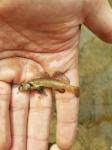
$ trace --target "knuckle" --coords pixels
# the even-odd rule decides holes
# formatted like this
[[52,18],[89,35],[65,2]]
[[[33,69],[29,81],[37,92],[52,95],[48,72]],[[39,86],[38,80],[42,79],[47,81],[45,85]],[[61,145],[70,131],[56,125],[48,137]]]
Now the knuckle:
[[5,82],[0,81],[0,95],[5,95],[5,96],[9,94],[10,94],[10,88],[9,84],[8,84]]
[[63,100],[67,102],[69,101],[67,100],[74,100],[75,99],[74,94],[67,91],[64,93],[60,93],[56,91],[56,99],[61,100],[65,99]]

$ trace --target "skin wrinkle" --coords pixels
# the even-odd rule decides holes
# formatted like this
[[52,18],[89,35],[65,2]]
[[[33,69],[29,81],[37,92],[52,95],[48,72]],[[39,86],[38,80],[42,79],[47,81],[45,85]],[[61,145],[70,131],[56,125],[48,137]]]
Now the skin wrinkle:
[[77,123],[78,120],[76,119],[77,120],[67,121],[60,121],[59,119],[57,120],[59,124],[65,124],[63,125],[68,124],[73,124]]
[[31,107],[30,108],[30,112],[34,112],[32,113],[36,112],[40,112],[47,109],[50,110],[48,109],[52,109],[52,107],[47,107],[43,106],[45,107],[41,106],[39,107],[35,107],[37,108]]
[[[1,35],[1,39],[4,39],[2,40],[3,42],[2,42],[2,47],[0,48],[0,51],[3,51],[3,48],[5,50],[6,49],[7,51],[6,44],[5,43],[7,43],[7,47],[8,47],[8,49],[10,49],[10,44],[9,44],[11,42],[11,47],[16,47],[14,46],[17,42],[14,44],[15,39],[19,36],[16,34],[15,33],[13,34],[13,30],[10,30],[9,26],[8,25],[6,26],[6,24],[3,25],[6,26],[6,28],[5,27],[1,30],[1,34],[0,35]],[[4,32],[8,32],[9,33],[11,32],[12,33],[11,36],[13,38],[13,45],[12,42],[10,41],[10,39],[8,39],[8,36],[7,35],[6,36]],[[22,37],[20,39],[24,39]],[[1,46],[1,43],[0,43],[0,46]],[[5,39],[7,39],[5,40]],[[8,30],[8,31],[7,30]],[[5,38],[5,39],[4,38]],[[8,40],[9,40],[9,41]],[[20,40],[21,41],[21,40]],[[10,42],[9,41],[10,41]],[[4,46],[5,46],[5,47]],[[13,50],[13,49],[12,50]]]
[[48,138],[44,139],[38,139],[30,136],[22,135],[12,135],[12,136],[17,138],[20,137],[26,138],[25,137],[32,140],[36,141],[40,141],[45,142],[49,139]]
[[[78,31],[76,32],[79,33],[78,30],[79,29],[75,30],[74,31],[74,32]],[[73,37],[71,34],[72,39],[74,36],[77,37],[79,36],[74,35]],[[60,50],[63,51],[61,50],[65,48],[60,48],[62,47],[58,48],[58,49],[62,49]],[[67,38],[67,43],[69,43],[69,40]],[[39,47],[38,43],[36,46],[37,47]],[[54,38],[54,36],[50,39],[50,40]],[[72,34],[74,33],[70,31]],[[59,35],[58,39],[59,41],[59,37],[60,37]],[[66,37],[68,36],[64,36],[62,37]],[[10,26],[13,28],[11,25]],[[72,28],[74,28],[73,26]],[[65,43],[64,45],[66,45]],[[8,23],[8,25],[9,25],[9,24]],[[77,27],[76,26],[76,28],[77,28]],[[69,30],[70,30],[70,29],[69,28]],[[18,34],[18,31],[17,32]],[[58,32],[59,32],[59,31],[58,30]],[[21,34],[22,34],[22,33],[21,32]],[[45,36],[45,33],[44,34]],[[48,36],[48,35],[47,34],[47,36]],[[61,37],[61,39],[62,39],[62,38]],[[70,38],[70,40],[71,40],[71,39]],[[30,41],[31,41],[31,40],[30,39]],[[68,49],[68,48],[67,47],[67,49]],[[48,52],[48,51],[47,50],[47,52]]]
[[16,32],[21,35],[21,36],[25,38],[30,42],[32,42],[37,48],[37,44],[26,36],[18,31],[12,26],[7,23],[6,20],[5,21],[1,15],[0,14],[0,19],[1,17],[3,21],[11,28]]
[[[26,55],[24,56],[25,53],[24,52],[20,52],[21,54],[18,54],[18,53],[17,54],[14,52],[14,54],[13,54],[13,51],[12,54],[11,53],[10,54],[9,53],[7,54],[7,52],[6,52],[7,55],[4,56],[4,57],[0,58],[0,60],[7,59],[7,58],[15,58],[16,57],[17,58],[18,57],[18,58],[26,58],[28,61],[33,60],[35,62],[39,64],[43,64],[41,62],[39,59],[38,60],[36,58],[34,58],[34,55],[32,56],[32,53],[31,53],[31,57],[30,57],[30,53],[28,54],[29,56]],[[1,55],[3,54],[4,52],[3,53],[1,52]],[[12,56],[12,55],[14,55]],[[11,52],[11,51],[10,51]],[[11,54],[11,55],[10,55]],[[9,55],[9,56],[8,55]],[[1,56],[0,56],[1,57]],[[24,57],[23,56],[24,56]]]
[[[74,102],[75,95],[72,97],[65,97],[64,96],[62,97],[61,95],[61,99],[63,99],[63,103],[69,103],[70,100],[73,100]],[[60,97],[57,93],[58,97],[57,95],[57,100],[60,100]],[[69,98],[69,102],[68,100]]]
[[9,109],[12,111],[22,111],[25,110],[23,111],[28,110],[29,107],[21,107],[13,106]]

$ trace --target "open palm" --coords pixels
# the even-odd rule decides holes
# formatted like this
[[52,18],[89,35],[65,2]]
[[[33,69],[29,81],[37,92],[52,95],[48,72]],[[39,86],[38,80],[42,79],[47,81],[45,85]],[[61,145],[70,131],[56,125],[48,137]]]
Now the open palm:
[[[18,89],[19,84],[24,81],[28,81],[37,77],[38,73],[43,72],[48,72],[51,77],[54,72],[59,71],[65,74],[69,78],[72,85],[79,86],[78,71],[78,52],[74,48],[73,44],[75,39],[73,37],[78,30],[79,32],[79,27],[75,27],[76,31],[72,32],[73,23],[68,24],[61,22],[59,17],[55,17],[59,14],[55,14],[53,9],[47,8],[45,2],[41,5],[38,0],[37,2],[34,0],[33,1],[13,0],[3,0],[0,5],[0,72],[0,140],[0,150],[33,150],[46,150],[48,147],[49,130],[50,122],[50,118],[52,110],[52,94],[50,89],[46,89],[47,96],[39,94],[37,91],[27,92],[20,92]],[[62,94],[58,92],[55,92],[56,99],[57,113],[57,129],[56,134],[57,140],[57,144],[60,148],[69,150],[72,145],[74,138],[74,134],[76,130],[77,121],[77,117],[79,102],[79,98],[75,97],[72,93],[66,92]],[[48,17],[49,14],[53,14]]]

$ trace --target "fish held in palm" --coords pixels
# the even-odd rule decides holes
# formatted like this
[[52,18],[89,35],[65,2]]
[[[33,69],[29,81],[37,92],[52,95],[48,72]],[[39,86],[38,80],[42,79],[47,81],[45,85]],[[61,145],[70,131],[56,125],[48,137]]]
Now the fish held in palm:
[[27,82],[24,82],[20,84],[19,89],[21,91],[26,91],[37,90],[39,93],[44,94],[42,93],[46,94],[45,93],[44,89],[47,88],[51,88],[52,90],[56,90],[60,92],[60,93],[64,93],[66,91],[74,93],[78,98],[79,96],[79,94],[80,90],[78,86],[76,86],[70,85],[70,80],[64,75],[60,72],[56,72],[52,77],[47,76],[49,75],[45,76],[45,75],[40,77]]

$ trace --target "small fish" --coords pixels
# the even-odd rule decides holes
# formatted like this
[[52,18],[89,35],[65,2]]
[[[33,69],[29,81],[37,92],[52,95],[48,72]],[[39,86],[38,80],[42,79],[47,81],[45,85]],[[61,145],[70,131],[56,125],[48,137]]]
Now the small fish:
[[44,93],[45,95],[44,88],[51,88],[52,90],[56,90],[60,92],[61,93],[65,93],[63,92],[68,91],[74,93],[78,98],[79,96],[79,87],[71,85],[70,86],[70,82],[69,79],[68,79],[59,72],[56,72],[51,78],[47,76],[47,78],[37,78],[32,80],[28,82],[25,82],[21,83],[20,87],[19,85],[19,90],[22,91],[36,90],[40,93]]

